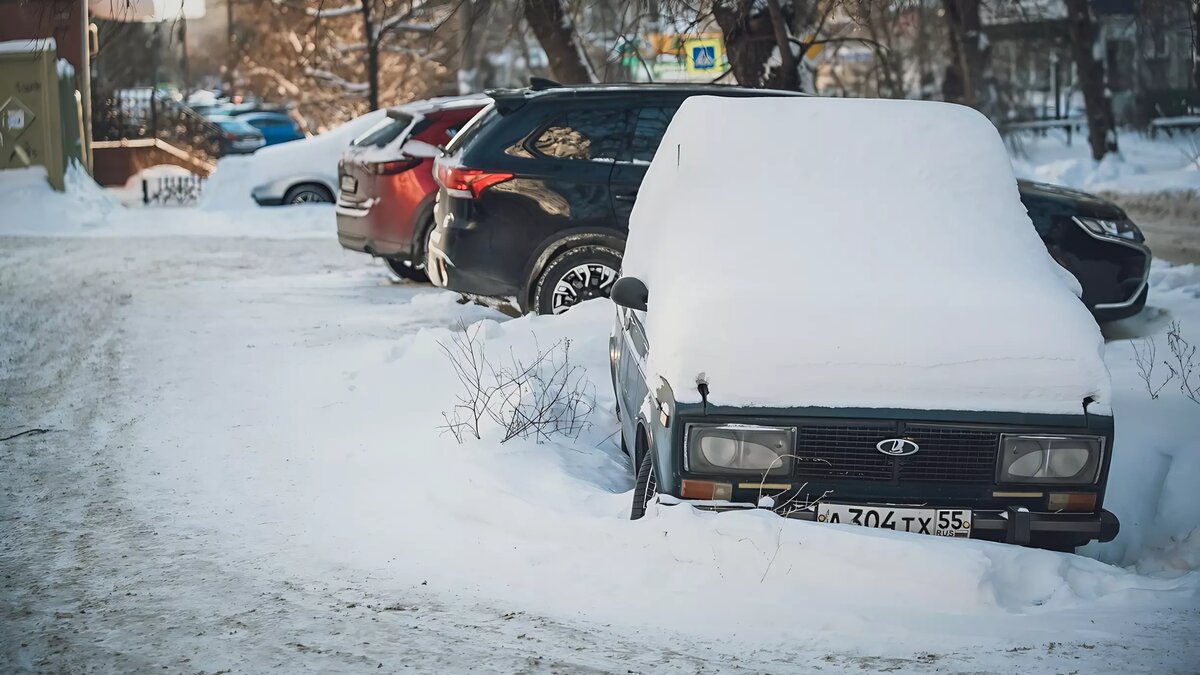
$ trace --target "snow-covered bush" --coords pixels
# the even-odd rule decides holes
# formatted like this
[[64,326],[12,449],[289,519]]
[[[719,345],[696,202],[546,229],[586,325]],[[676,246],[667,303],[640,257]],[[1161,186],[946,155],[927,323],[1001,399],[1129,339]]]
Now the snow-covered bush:
[[534,339],[536,352],[530,360],[524,360],[511,351],[506,362],[497,363],[489,358],[479,334],[482,324],[468,327],[462,324],[447,342],[438,342],[462,387],[456,403],[449,411],[443,411],[444,425],[440,428],[450,433],[461,444],[468,435],[479,439],[488,420],[502,430],[501,443],[517,438],[532,438],[541,443],[556,435],[574,439],[589,425],[588,418],[595,407],[594,389],[582,366],[572,364],[570,358],[571,340],[563,338],[543,351]]

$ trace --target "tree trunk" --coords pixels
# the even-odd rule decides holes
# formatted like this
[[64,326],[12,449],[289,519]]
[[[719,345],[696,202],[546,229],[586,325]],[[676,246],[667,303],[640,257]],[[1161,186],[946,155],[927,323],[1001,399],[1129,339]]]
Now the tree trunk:
[[1080,88],[1083,95],[1088,123],[1088,138],[1093,158],[1099,162],[1108,152],[1117,152],[1117,145],[1112,104],[1106,86],[1103,61],[1097,58],[1095,52],[1097,30],[1089,11],[1088,0],[1065,0],[1067,12],[1067,27],[1071,42],[1071,49],[1080,83]]
[[982,30],[979,0],[941,0],[948,27],[951,57],[954,62],[947,70],[947,75],[943,85],[943,94],[947,100],[964,104],[975,108],[994,120],[1000,115],[995,84],[991,69],[990,48]]
[[1200,91],[1200,0],[1192,0],[1191,30],[1193,39],[1193,86]]
[[[787,16],[792,7],[790,1],[782,4],[772,0],[766,14],[756,7],[755,0],[719,0],[713,4],[712,13],[724,36],[726,53],[732,74],[740,85],[750,87],[763,87],[801,91],[798,60],[793,57],[789,68],[790,46],[787,51],[781,50],[782,67],[769,67],[768,63],[781,38],[787,43]],[[777,31],[772,16],[777,11],[784,21]]]
[[596,78],[585,58],[573,24],[566,15],[560,0],[523,0],[525,18],[546,54],[554,77],[560,82],[566,84],[573,84],[594,82]]
[[368,102],[369,110],[373,111],[379,109],[379,38],[376,34],[371,12],[371,0],[361,0],[361,13],[367,54]]
[[457,82],[459,94],[468,94],[479,91],[483,86],[480,68],[483,61],[483,53],[481,35],[486,31],[484,20],[490,12],[492,0],[465,0],[460,10],[462,12],[461,41]]
[[778,0],[767,0],[767,5],[776,47],[780,55],[780,69],[777,87],[796,91],[800,91],[799,65],[798,60],[789,41],[788,24]]

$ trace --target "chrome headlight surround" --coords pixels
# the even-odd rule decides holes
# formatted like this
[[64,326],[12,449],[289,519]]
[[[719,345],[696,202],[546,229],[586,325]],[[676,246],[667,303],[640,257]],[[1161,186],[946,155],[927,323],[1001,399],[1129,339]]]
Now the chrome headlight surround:
[[1094,237],[1113,239],[1140,243],[1144,242],[1144,236],[1136,225],[1130,219],[1107,219],[1079,216],[1075,216],[1071,219]]
[[797,432],[795,427],[769,426],[750,424],[726,423],[722,424],[688,424],[685,429],[684,440],[684,468],[688,473],[718,475],[790,475]]
[[1102,436],[1039,434],[1001,434],[997,481],[1001,483],[1018,483],[1084,485],[1094,484],[1098,479],[1104,456],[1106,438]]

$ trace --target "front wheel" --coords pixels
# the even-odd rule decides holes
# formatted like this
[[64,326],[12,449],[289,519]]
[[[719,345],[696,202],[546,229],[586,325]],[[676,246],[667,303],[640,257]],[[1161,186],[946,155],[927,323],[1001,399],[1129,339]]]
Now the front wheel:
[[608,297],[613,283],[617,278],[622,255],[614,249],[601,245],[586,245],[571,249],[553,259],[538,279],[533,296],[533,309],[539,314],[559,314],[584,301],[599,297]]
[[283,199],[283,205],[304,205],[322,203],[331,203],[334,201],[332,193],[325,186],[309,183],[293,186],[288,190]]
[[656,479],[653,467],[652,453],[647,450],[644,454],[638,470],[633,497],[630,519],[635,520],[641,519],[645,515],[647,508],[656,495]]

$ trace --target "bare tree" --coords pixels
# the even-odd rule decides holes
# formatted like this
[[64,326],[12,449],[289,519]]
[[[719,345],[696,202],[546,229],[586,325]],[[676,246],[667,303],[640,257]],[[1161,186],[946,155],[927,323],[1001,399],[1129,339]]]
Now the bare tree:
[[997,90],[991,66],[991,49],[983,31],[980,10],[980,0],[941,0],[947,25],[951,59],[943,83],[943,95],[946,100],[972,106],[995,121],[999,116],[999,104]]
[[524,15],[527,22],[549,60],[551,70],[557,81],[574,84],[593,82],[597,80],[596,75],[588,61],[579,38],[574,24],[560,0],[523,0]]
[[1118,151],[1112,102],[1106,83],[1104,62],[1096,55],[1097,27],[1091,15],[1088,0],[1064,0],[1067,12],[1067,26],[1071,44],[1071,50],[1080,82],[1080,89],[1084,99],[1088,124],[1088,138],[1093,158],[1099,162],[1107,153]]

